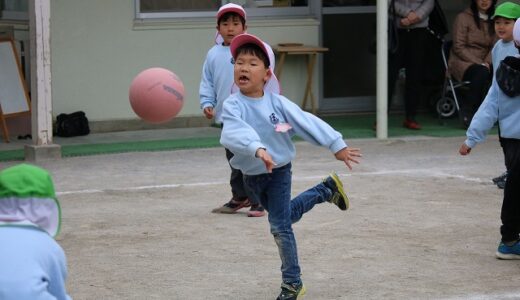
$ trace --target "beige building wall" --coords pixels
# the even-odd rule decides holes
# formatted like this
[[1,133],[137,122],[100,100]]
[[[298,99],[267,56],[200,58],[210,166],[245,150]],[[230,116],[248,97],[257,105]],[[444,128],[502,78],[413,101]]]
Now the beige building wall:
[[[199,106],[198,92],[201,70],[206,53],[213,44],[216,24],[214,19],[174,21],[135,21],[134,0],[52,0],[51,5],[51,31],[53,114],[66,113],[83,110],[91,122],[118,121],[136,121],[137,118],[131,109],[128,99],[128,88],[133,78],[142,70],[152,67],[163,67],[171,70],[183,79],[186,91],[184,107],[178,117],[198,117],[202,116]],[[259,36],[272,45],[283,42],[296,42],[314,45],[319,44],[319,24],[317,19],[303,19],[248,20],[249,32]],[[299,104],[303,96],[306,77],[306,61],[304,56],[293,56],[288,58],[284,67],[281,82],[283,93]],[[317,67],[314,78],[314,90],[317,97],[318,85]]]

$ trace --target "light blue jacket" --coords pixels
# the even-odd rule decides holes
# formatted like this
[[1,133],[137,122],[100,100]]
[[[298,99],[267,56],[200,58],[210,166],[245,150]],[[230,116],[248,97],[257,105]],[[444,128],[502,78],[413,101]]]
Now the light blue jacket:
[[497,79],[496,78],[495,75],[498,68],[500,64],[500,62],[508,56],[514,56],[519,54],[518,50],[515,46],[514,41],[512,41],[506,42],[501,39],[496,42],[493,48],[491,53],[492,53],[493,74],[493,80]]
[[[247,175],[255,175],[267,173],[267,169],[261,159],[254,157],[258,148],[265,148],[279,168],[294,160],[295,155],[295,147],[290,137],[296,135],[313,144],[327,147],[333,154],[347,146],[340,133],[334,130],[331,126],[312,114],[306,112],[287,98],[278,94],[266,92],[262,98],[253,98],[247,97],[239,92],[230,96],[224,103],[222,117],[224,124],[220,141],[222,145],[232,151],[234,155],[230,162],[233,167],[240,170]],[[274,129],[285,123],[289,124],[293,128],[286,132],[279,132]]]
[[520,139],[520,96],[510,97],[503,93],[494,79],[492,84],[485,99],[474,116],[466,133],[467,137],[465,143],[468,147],[473,148],[479,143],[484,142],[488,132],[498,120],[500,129],[500,136],[504,138]]
[[0,226],[0,299],[5,300],[65,300],[70,299],[66,292],[65,285],[67,274],[65,254],[62,249],[54,239],[46,232],[36,227]]
[[229,46],[225,46],[221,44],[215,44],[208,52],[203,67],[199,89],[200,105],[201,109],[208,107],[212,107],[214,110],[216,123],[222,123],[221,114],[223,101],[231,94],[232,85],[234,81],[233,74],[234,64],[233,66],[231,52]]

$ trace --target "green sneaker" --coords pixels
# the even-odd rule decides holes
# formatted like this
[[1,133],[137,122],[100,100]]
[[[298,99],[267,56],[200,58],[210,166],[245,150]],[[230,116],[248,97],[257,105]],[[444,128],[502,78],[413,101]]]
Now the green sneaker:
[[333,191],[331,198],[327,201],[333,203],[338,206],[342,210],[347,210],[349,207],[349,200],[343,189],[343,185],[337,174],[333,172],[322,182]]
[[303,283],[298,285],[296,284],[290,284],[282,283],[281,286],[281,292],[279,296],[278,295],[277,300],[298,300],[302,299],[306,292],[306,289]]

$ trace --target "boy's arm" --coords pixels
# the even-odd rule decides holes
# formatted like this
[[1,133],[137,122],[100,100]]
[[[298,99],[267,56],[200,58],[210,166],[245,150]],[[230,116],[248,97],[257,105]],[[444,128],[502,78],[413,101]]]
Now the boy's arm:
[[485,141],[488,132],[494,125],[498,119],[498,97],[499,93],[498,88],[496,81],[493,81],[492,85],[487,94],[483,102],[474,116],[468,129],[466,133],[467,137],[466,141],[464,142],[466,146],[470,148],[475,148],[476,144]]
[[340,133],[335,130],[328,124],[314,115],[304,111],[300,107],[283,96],[278,96],[285,116],[286,120],[292,128],[290,133],[294,133],[310,143],[326,147],[335,155],[336,159],[344,162],[349,169],[353,169],[351,163],[359,163],[355,157],[361,157],[360,149],[348,147]]
[[294,133],[301,137],[308,142],[326,147],[332,152],[337,160],[343,161],[350,170],[352,170],[352,163],[359,163],[357,158],[362,156],[359,148],[351,148],[347,146],[341,134],[335,130],[328,124],[314,115],[304,111],[298,106],[287,99],[284,102],[282,98],[281,101],[287,118],[287,122],[292,126]]
[[208,58],[206,58],[203,67],[199,89],[200,106],[203,110],[208,107],[213,108],[216,106],[216,94],[213,83],[213,72],[208,61]]
[[335,130],[328,124],[319,118],[312,114],[304,111],[297,105],[293,102],[287,99],[282,96],[278,96],[283,107],[283,110],[288,122],[292,127],[292,132],[307,141],[313,144],[326,147],[333,153],[335,153],[342,149],[347,147],[347,146],[340,133]]
[[260,138],[256,131],[248,124],[240,118],[241,114],[239,108],[234,101],[229,98],[223,103],[222,118],[224,124],[221,135],[220,142],[224,147],[229,149],[234,153],[238,153],[250,156],[255,157],[258,149],[261,148],[266,148],[262,143]]

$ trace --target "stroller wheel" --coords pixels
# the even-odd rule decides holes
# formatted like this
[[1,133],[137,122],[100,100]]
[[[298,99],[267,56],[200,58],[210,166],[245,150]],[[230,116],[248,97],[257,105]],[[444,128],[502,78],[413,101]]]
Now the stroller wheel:
[[455,100],[449,97],[441,97],[437,102],[436,108],[438,115],[442,118],[448,118],[453,117],[456,111],[456,107]]

